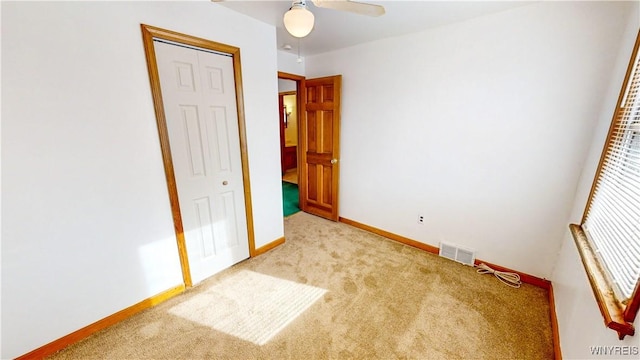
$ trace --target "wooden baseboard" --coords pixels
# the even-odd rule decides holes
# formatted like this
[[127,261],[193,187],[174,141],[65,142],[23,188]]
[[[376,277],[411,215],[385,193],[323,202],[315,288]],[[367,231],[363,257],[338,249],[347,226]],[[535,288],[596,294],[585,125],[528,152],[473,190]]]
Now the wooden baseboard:
[[554,351],[554,360],[562,360],[562,355],[560,345],[559,331],[555,304],[555,300],[553,288],[552,283],[549,284],[548,293],[549,301],[552,332]]
[[[61,338],[32,351],[17,358],[16,360],[41,359],[85,338],[96,332],[115,324],[184,292],[185,288],[184,284],[172,288],[111,315]],[[558,360],[562,359],[557,321],[552,283],[548,280],[540,278],[479,260],[475,260],[477,264],[482,262],[499,271],[505,271],[519,273],[522,281],[548,290],[549,296],[551,322],[554,348],[554,358]],[[348,219],[340,217],[338,221],[352,226],[425,251],[434,254],[438,254],[439,248],[426,244],[364,224]],[[255,250],[255,256],[263,254],[285,242],[286,238],[282,237]]]
[[[98,321],[74,332],[43,346],[17,358],[17,360],[21,360],[42,359],[97,332],[126,319],[144,310],[152,307],[177,295],[185,292],[185,284],[175,287],[131,306]],[[255,250],[253,256],[257,256],[263,254],[285,242],[285,238],[282,237]]]
[[41,347],[19,357],[15,360],[37,359],[41,359],[54,353],[89,336],[94,333],[126,319],[144,310],[152,307],[184,292],[185,288],[184,284],[167,290],[163,292],[124,309],[98,321]]
[[280,238],[275,240],[257,249],[255,249],[253,257],[254,256],[258,256],[263,254],[276,247],[285,243],[285,239],[286,238],[282,237]]
[[551,281],[546,279],[537,277],[532,275],[508,268],[499,265],[493,264],[479,259],[475,259],[475,265],[483,263],[497,271],[515,273],[519,275],[522,282],[528,284],[532,285],[548,290],[551,285]]
[[[554,356],[556,360],[562,360],[560,345],[559,334],[555,309],[555,303],[552,284],[549,280],[524,273],[507,268],[481,260],[475,259],[475,265],[483,263],[497,271],[509,272],[518,274],[522,282],[542,288],[548,291],[552,332],[554,351]],[[413,247],[435,254],[439,254],[439,248],[426,244],[383,230],[345,218],[340,217],[338,221],[355,227]]]
[[[355,227],[405,244],[434,254],[439,254],[439,248],[423,243],[383,230],[345,218],[340,217],[338,221]],[[549,289],[551,282],[548,280],[507,268],[497,265],[479,259],[475,259],[475,264],[484,263],[496,270],[501,271],[517,273],[523,282],[532,285],[545,289]]]
[[439,254],[439,248],[423,243],[383,230],[346,218],[340,217],[338,221],[366,231],[379,235],[392,240],[397,241],[410,246],[435,254]]

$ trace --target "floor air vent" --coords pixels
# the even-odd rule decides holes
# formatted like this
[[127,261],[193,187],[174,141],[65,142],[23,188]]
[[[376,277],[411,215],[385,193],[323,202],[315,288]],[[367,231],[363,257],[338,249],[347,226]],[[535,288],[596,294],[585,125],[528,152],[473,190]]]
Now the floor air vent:
[[441,242],[440,245],[439,255],[454,261],[459,262],[463,264],[473,266],[475,259],[475,253],[474,251],[458,247],[454,245]]

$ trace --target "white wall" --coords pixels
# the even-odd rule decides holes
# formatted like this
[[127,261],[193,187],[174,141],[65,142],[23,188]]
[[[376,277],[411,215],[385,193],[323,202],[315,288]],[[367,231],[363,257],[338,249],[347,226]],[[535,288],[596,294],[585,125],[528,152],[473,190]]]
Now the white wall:
[[[583,2],[543,2],[423,32],[383,40],[306,58],[306,78],[335,74],[343,74],[340,211],[341,216],[432,245],[445,241],[477,249],[477,258],[542,277],[549,277],[565,231],[575,189],[613,63],[624,25],[619,19],[625,17],[630,7],[629,3]],[[417,223],[418,213],[425,216],[424,226]]]
[[278,79],[278,89],[279,93],[285,92],[296,91],[296,81],[285,79]]
[[305,76],[305,61],[303,57],[301,57],[302,61],[298,63],[298,56],[292,53],[283,51],[277,51],[277,56],[278,70],[282,72],[298,75]]
[[[623,341],[618,341],[616,332],[606,328],[579,256],[573,238],[566,226],[562,246],[552,275],[562,350],[564,359],[607,358],[591,354],[591,347],[604,346],[633,346],[640,347],[640,335],[628,337]],[[628,11],[628,17],[621,17],[622,24],[627,20],[627,26],[623,37],[618,43],[617,59],[610,72],[608,88],[603,94],[603,101],[598,113],[598,120],[594,128],[594,134],[575,195],[571,215],[567,223],[580,223],[599,161],[633,48],[640,26],[640,3],[636,2],[634,7]],[[637,318],[635,324],[636,329],[640,323]],[[624,356],[617,355],[612,358],[624,358]],[[627,358],[637,358],[636,354]]]
[[274,28],[207,1],[193,2],[82,2],[2,3],[2,210],[2,358],[16,357],[138,302],[182,283],[140,29],[140,22],[240,47],[241,55],[256,246],[261,246],[283,236],[277,97],[277,58]]

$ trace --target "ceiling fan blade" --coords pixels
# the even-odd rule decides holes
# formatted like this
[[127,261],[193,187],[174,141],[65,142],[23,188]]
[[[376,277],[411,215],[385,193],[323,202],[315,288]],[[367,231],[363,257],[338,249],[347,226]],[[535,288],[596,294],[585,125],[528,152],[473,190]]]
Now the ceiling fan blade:
[[322,8],[326,8],[350,12],[375,17],[380,16],[385,14],[385,10],[383,6],[378,5],[347,0],[312,0],[315,6]]

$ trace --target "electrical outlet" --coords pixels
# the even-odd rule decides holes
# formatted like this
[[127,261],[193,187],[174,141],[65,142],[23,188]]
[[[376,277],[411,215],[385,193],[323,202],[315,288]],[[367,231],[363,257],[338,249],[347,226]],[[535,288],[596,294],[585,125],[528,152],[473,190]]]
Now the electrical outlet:
[[424,217],[423,215],[419,215],[418,218],[418,223],[420,224],[424,224]]

